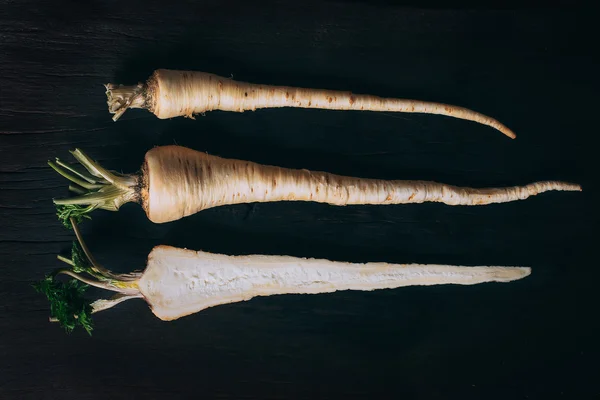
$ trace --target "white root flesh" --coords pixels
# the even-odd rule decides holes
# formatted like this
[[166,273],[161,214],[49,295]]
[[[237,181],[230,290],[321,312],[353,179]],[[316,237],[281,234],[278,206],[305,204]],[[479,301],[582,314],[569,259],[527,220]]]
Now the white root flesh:
[[444,265],[392,264],[382,262],[362,263],[353,263],[286,256],[254,255],[234,256],[195,251],[165,246],[156,246],[149,255],[147,267],[138,282],[138,288],[156,316],[165,321],[174,320],[214,306],[249,300],[258,296],[329,293],[342,290],[368,291],[418,285],[436,285],[447,284],[470,285],[488,282],[508,282],[521,279],[531,274],[529,267],[473,267]]
[[370,95],[356,94],[346,91],[329,90],[256,84],[238,81],[206,72],[157,69],[146,83],[133,86],[110,84],[106,85],[109,110],[115,122],[128,108],[145,108],[161,119],[185,116],[189,117],[209,111],[218,110],[234,112],[255,111],[256,109],[285,107],[342,110],[436,114],[471,121],[491,127],[514,139],[516,135],[512,130],[495,119],[467,108],[441,103],[408,99],[386,98]]

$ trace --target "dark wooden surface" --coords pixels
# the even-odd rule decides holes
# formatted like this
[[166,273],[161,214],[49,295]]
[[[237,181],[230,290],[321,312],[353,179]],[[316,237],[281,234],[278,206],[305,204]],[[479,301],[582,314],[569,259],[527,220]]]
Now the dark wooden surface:
[[[598,397],[597,298],[598,260],[592,237],[597,237],[597,125],[598,67],[592,33],[597,22],[587,10],[531,7],[421,8],[394,6],[382,1],[228,2],[213,1],[189,3],[120,1],[92,2],[41,2],[1,1],[0,26],[0,399],[307,398],[505,399],[592,398]],[[315,204],[283,203],[215,208],[174,223],[153,225],[137,205],[127,205],[118,213],[100,212],[81,228],[98,260],[116,270],[142,269],[151,247],[162,244],[233,254],[283,254],[340,260],[531,266],[534,274],[521,282],[469,286],[414,287],[395,290],[262,298],[215,308],[170,323],[156,319],[143,301],[131,301],[96,316],[93,338],[79,330],[69,336],[48,320],[48,303],[29,286],[59,264],[55,254],[67,251],[74,236],[56,220],[51,198],[67,195],[67,184],[45,164],[56,156],[72,161],[67,151],[78,146],[109,168],[134,172],[151,146],[175,143],[226,157],[368,177],[426,179],[471,186],[503,186],[556,178],[583,184],[583,193],[548,193],[520,202],[472,208],[432,204],[378,207],[333,207]],[[490,128],[445,117],[286,109],[241,114],[214,112],[198,118],[161,121],[145,111],[128,111],[118,123],[112,122],[106,108],[103,83],[137,83],[159,67],[203,70],[254,82],[353,90],[357,92],[440,101],[469,107],[495,117],[516,131],[518,138],[512,141]]]

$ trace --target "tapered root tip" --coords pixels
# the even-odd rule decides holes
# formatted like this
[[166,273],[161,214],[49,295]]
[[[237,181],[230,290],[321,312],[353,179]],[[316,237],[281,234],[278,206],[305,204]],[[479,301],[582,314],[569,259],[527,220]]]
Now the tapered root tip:
[[[516,139],[517,136],[514,131],[498,120],[489,116],[470,109],[446,104],[438,105],[437,110],[432,113],[437,113],[451,117],[467,120],[493,128],[511,139]],[[431,108],[427,109],[423,109],[423,112],[431,112]]]
[[495,120],[493,120],[493,122],[489,124],[492,127],[496,129],[502,133],[506,136],[512,139],[516,139],[516,135],[511,129],[499,122]]
[[582,190],[581,185],[573,183],[560,181],[549,181],[545,182],[541,182],[534,184],[536,193],[537,194],[553,190],[558,191],[581,192]]
[[485,117],[484,118],[483,120],[476,121],[482,123],[491,127],[497,130],[502,133],[506,136],[512,139],[516,139],[516,135],[515,132],[502,123],[497,120]]
[[529,267],[520,267],[515,271],[514,276],[516,277],[512,280],[516,280],[524,278],[530,275],[531,275],[531,268]]
[[503,282],[510,282],[522,279],[530,275],[531,273],[531,267],[494,267],[489,270],[490,275],[487,281]]

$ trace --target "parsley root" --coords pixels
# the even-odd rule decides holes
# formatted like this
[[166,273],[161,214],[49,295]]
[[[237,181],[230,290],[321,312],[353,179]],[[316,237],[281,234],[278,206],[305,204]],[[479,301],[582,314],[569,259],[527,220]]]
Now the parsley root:
[[[419,285],[434,285],[449,284],[470,285],[488,282],[508,282],[521,279],[531,274],[529,267],[467,266],[408,264],[393,264],[381,262],[354,263],[288,256],[256,255],[231,256],[158,245],[149,253],[145,270],[130,274],[118,275],[100,267],[87,256],[89,252],[78,230],[76,221],[72,222],[79,243],[74,245],[74,255],[72,260],[60,258],[74,268],[58,271],[75,279],[64,283],[56,279],[57,273],[52,274],[36,285],[37,289],[46,295],[51,304],[51,321],[58,321],[69,333],[79,324],[91,334],[93,327],[91,315],[114,306],[129,299],[140,298],[145,300],[155,316],[164,321],[170,321],[199,312],[210,307],[249,300],[259,296],[329,293],[344,290],[369,291]],[[90,302],[83,297],[87,284],[118,292],[113,298]]]
[[244,203],[287,201],[308,201],[340,206],[351,205],[383,205],[430,202],[439,202],[451,205],[482,205],[520,200],[551,190],[566,191],[580,191],[581,187],[576,184],[554,181],[541,181],[522,186],[482,189],[459,187],[441,183],[425,181],[382,180],[341,176],[328,173],[263,165],[248,161],[221,158],[180,146],[160,146],[147,151],[140,174],[125,175],[104,169],[78,149],[71,153],[90,173],[79,172],[60,161],[49,163],[53,168],[76,185],[69,188],[79,196],[53,201],[59,207],[59,217],[66,222],[70,216],[79,221],[96,208],[114,211],[127,202],[140,203],[151,222],[160,223],[174,221],[212,207]]
[[105,85],[109,112],[114,115],[112,120],[116,121],[129,108],[140,108],[148,110],[161,119],[184,116],[193,118],[194,114],[215,110],[239,112],[264,108],[292,107],[337,110],[354,110],[437,114],[475,122],[495,128],[507,136],[514,139],[515,133],[497,120],[472,110],[452,105],[407,99],[385,98],[369,95],[363,95],[340,91],[254,84],[235,80],[204,72],[157,69],[146,82],[132,86],[110,84]]

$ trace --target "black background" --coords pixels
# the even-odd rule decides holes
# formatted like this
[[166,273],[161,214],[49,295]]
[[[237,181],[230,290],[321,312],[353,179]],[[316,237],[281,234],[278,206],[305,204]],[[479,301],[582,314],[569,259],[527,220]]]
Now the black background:
[[[503,2],[499,6],[459,3],[443,9],[430,2],[398,5],[382,1],[306,1],[298,2],[207,1],[203,2],[136,1],[56,2],[1,1],[0,20],[0,397],[10,399],[252,398],[340,398],[481,399],[590,398],[598,396],[596,305],[597,252],[592,243],[598,223],[596,195],[597,73],[592,10],[561,7],[538,8]],[[159,321],[140,299],[96,315],[93,337],[80,330],[68,335],[48,320],[48,302],[28,285],[59,265],[55,255],[67,251],[74,236],[57,222],[51,199],[67,195],[67,183],[45,164],[56,156],[72,161],[68,150],[79,147],[108,168],[134,173],[151,146],[175,143],[218,155],[283,166],[390,179],[427,179],[468,186],[505,186],[549,179],[582,183],[582,193],[550,192],[524,201],[480,207],[456,207],[434,204],[375,207],[338,207],[306,203],[275,203],[214,208],[174,223],[152,225],[138,205],[128,204],[117,213],[99,211],[81,228],[99,262],[121,271],[143,268],[151,247],[160,244],[231,254],[281,254],[358,262],[369,261],[532,266],[532,276],[510,284],[416,287],[382,291],[269,297],[218,307],[172,322]],[[468,107],[499,119],[518,134],[515,141],[488,127],[442,116],[290,109],[238,113],[212,112],[196,119],[159,120],[144,110],[130,110],[115,124],[107,111],[103,83],[133,84],[146,79],[156,67],[201,70],[248,81],[332,89],[444,102]]]

